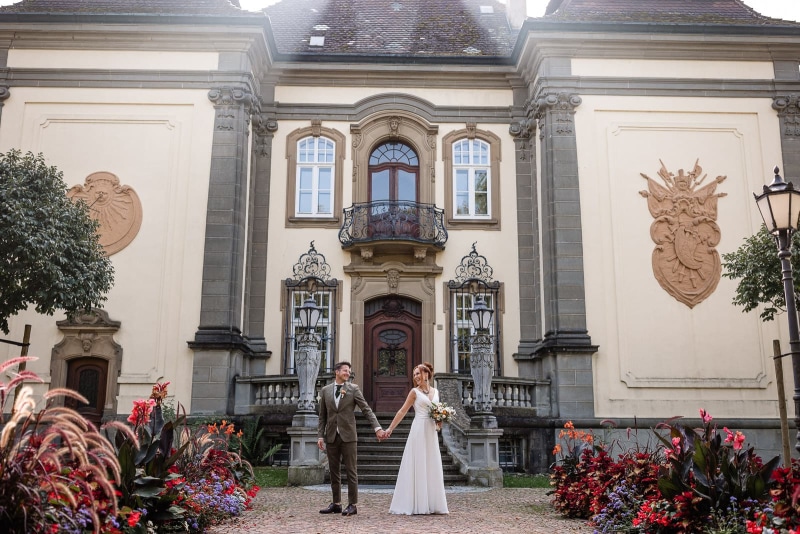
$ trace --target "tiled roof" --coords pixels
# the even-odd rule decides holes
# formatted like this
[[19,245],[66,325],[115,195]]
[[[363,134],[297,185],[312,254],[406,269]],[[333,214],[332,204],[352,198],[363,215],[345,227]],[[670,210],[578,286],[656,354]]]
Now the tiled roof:
[[571,22],[612,22],[635,23],[690,24],[717,25],[782,26],[800,26],[798,23],[780,20],[763,16],[744,4],[741,0],[551,0],[547,7],[544,20]]
[[507,21],[505,5],[493,0],[284,0],[264,9],[269,18],[279,53],[305,56],[338,55],[441,57],[510,56],[517,34],[511,29]]
[[240,9],[238,0],[23,0],[14,4],[0,7],[0,14],[95,14],[108,15],[131,14],[154,15],[191,15],[261,17],[261,13],[254,13]]

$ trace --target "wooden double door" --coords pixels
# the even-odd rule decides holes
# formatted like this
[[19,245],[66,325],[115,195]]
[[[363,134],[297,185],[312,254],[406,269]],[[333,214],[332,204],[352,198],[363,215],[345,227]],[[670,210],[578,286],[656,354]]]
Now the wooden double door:
[[364,393],[373,410],[377,412],[395,412],[402,406],[413,383],[412,376],[413,368],[422,362],[421,347],[421,307],[418,302],[404,298],[391,296],[376,299],[365,303],[364,345],[365,349],[364,363],[365,367]]
[[66,387],[76,391],[85,397],[89,403],[83,403],[71,398],[66,398],[65,405],[74,409],[86,419],[99,427],[102,420],[106,397],[106,390],[108,371],[108,361],[100,358],[82,357],[69,360]]

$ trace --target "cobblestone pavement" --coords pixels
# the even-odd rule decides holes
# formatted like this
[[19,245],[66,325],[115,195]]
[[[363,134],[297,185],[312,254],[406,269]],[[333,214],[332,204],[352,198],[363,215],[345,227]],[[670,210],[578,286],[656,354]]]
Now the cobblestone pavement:
[[[488,534],[521,532],[537,534],[583,533],[590,534],[593,529],[582,520],[563,519],[553,511],[546,489],[513,489],[447,488],[449,515],[399,516],[387,513],[393,492],[391,488],[375,488],[361,487],[359,492],[358,515],[343,518],[340,514],[324,515],[317,513],[330,502],[330,489],[326,486],[309,487],[265,488],[260,491],[253,504],[253,509],[238,518],[209,530],[213,534],[233,533],[332,534],[407,534],[411,533]],[[345,490],[343,500],[347,502]]]

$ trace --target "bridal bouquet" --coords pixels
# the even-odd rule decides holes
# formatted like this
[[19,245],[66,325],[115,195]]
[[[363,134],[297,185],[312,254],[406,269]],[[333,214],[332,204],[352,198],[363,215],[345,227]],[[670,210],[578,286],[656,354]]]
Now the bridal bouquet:
[[433,419],[437,424],[437,430],[441,429],[441,424],[450,420],[455,414],[455,409],[447,404],[440,402],[436,402],[431,404],[429,411],[431,419]]

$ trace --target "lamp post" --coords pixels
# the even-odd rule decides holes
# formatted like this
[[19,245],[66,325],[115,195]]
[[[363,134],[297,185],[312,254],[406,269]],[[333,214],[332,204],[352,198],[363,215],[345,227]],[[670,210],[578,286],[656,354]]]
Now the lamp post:
[[797,229],[800,216],[800,192],[794,188],[793,184],[784,182],[779,173],[777,165],[774,169],[774,180],[769,186],[765,185],[761,195],[754,195],[758,207],[768,231],[776,237],[778,253],[781,263],[789,331],[790,352],[792,359],[794,386],[795,422],[797,431],[795,448],[800,452],[800,337],[798,333],[798,323],[791,262],[791,236]]
[[312,296],[305,300],[299,311],[299,318],[303,330],[298,337],[298,348],[295,355],[295,367],[298,375],[299,389],[298,413],[315,413],[314,399],[315,395],[315,385],[319,370],[321,355],[319,347],[320,337],[316,334],[315,329],[322,313],[322,309],[317,306]]
[[473,406],[477,414],[486,415],[491,414],[492,409],[491,394],[491,382],[494,370],[494,364],[493,343],[489,328],[494,311],[487,307],[482,296],[477,296],[472,309],[467,312],[476,334],[472,338],[470,357],[470,366],[473,379]]

